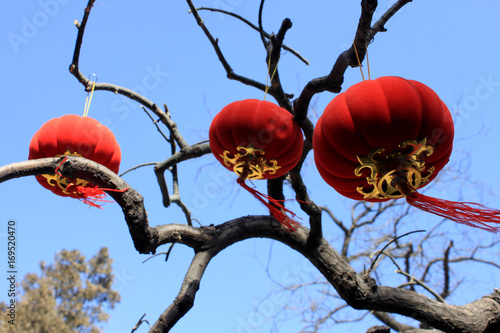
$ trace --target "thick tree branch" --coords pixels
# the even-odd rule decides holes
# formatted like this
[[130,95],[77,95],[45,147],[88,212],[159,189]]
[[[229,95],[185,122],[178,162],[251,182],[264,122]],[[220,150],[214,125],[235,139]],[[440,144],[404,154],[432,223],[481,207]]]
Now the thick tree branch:
[[209,247],[216,254],[236,242],[255,237],[263,237],[275,239],[289,246],[299,252],[311,261],[336,289],[340,296],[351,306],[357,309],[363,309],[395,313],[410,317],[447,332],[483,332],[491,327],[498,328],[500,320],[500,304],[497,292],[489,296],[463,306],[457,306],[444,304],[412,291],[393,287],[377,286],[372,278],[362,274],[357,274],[345,260],[324,239],[312,249],[308,244],[308,230],[302,226],[294,234],[282,229],[276,221],[270,217],[252,216],[238,219],[213,227],[192,228],[184,227],[190,231],[184,236],[181,229],[174,225],[165,225],[158,229],[161,244],[173,240],[172,235],[173,229],[180,234],[176,237],[186,244],[194,241],[199,248],[201,239],[205,236]]
[[[249,238],[262,237],[278,240],[302,254],[323,274],[347,303],[354,308],[395,313],[410,317],[447,332],[483,332],[489,329],[491,333],[500,328],[500,294],[496,291],[491,295],[463,306],[457,306],[441,303],[409,290],[376,285],[373,279],[363,274],[357,274],[343,257],[324,239],[312,247],[309,242],[309,230],[302,226],[295,232],[288,232],[271,216],[254,216],[244,217],[215,226],[196,228],[179,224],[160,225],[154,228],[149,227],[141,196],[110,170],[92,161],[79,157],[68,157],[67,161],[60,167],[60,172],[67,177],[76,177],[86,179],[103,188],[120,189],[129,188],[124,192],[108,192],[123,209],[132,239],[139,253],[154,253],[159,246],[173,242],[185,244],[200,252],[209,251],[211,257],[235,243]],[[0,182],[24,176],[51,173],[61,163],[61,158],[46,158],[11,164],[0,168]]]
[[[146,209],[145,209],[142,196],[129,185],[113,172],[105,167],[93,161],[81,157],[67,156],[67,160],[58,168],[61,174],[69,178],[78,178],[85,179],[98,186],[104,189],[127,190],[123,192],[108,191],[108,193],[121,207],[136,249],[141,253],[150,253],[155,251],[158,235],[156,231],[149,227]],[[46,174],[53,174],[56,169],[65,157],[55,157],[53,158],[45,158],[9,164],[0,168],[0,183],[12,179],[26,176]]]
[[149,332],[152,333],[168,333],[180,318],[181,318],[192,308],[196,294],[199,288],[201,279],[212,256],[209,252],[204,251],[196,253],[186,274],[179,293],[173,302],[161,315]]

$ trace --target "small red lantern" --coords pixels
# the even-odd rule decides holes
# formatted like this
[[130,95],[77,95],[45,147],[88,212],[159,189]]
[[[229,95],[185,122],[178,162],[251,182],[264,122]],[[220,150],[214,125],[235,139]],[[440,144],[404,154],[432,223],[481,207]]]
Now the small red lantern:
[[[121,159],[121,153],[120,148],[113,134],[108,128],[92,118],[75,115],[66,115],[59,118],[55,118],[48,121],[36,132],[31,141],[29,149],[29,159],[35,159],[49,157],[57,157],[65,155],[85,157],[105,166],[114,172],[118,172]],[[56,174],[36,176],[37,181],[45,188],[58,195],[80,199],[93,206],[98,206],[91,199],[99,199],[104,197],[105,193],[94,185],[83,179],[69,179],[59,174],[56,169]]]
[[454,131],[453,121],[449,110],[435,92],[422,83],[397,77],[382,77],[377,79],[364,81],[354,85],[334,98],[325,109],[316,126],[313,138],[314,154],[317,167],[323,179],[339,193],[351,199],[370,201],[383,201],[399,198],[404,196],[409,204],[419,208],[461,223],[492,231],[497,231],[496,227],[488,226],[485,222],[500,223],[500,211],[488,209],[478,204],[460,203],[427,197],[415,191],[433,180],[448,161],[452,151]]
[[[302,131],[288,111],[270,102],[253,99],[247,99],[234,102],[226,106],[214,117],[209,131],[210,147],[217,160],[227,169],[234,172],[239,176],[238,183],[250,192],[270,209],[273,216],[289,229],[296,230],[296,222],[291,220],[274,206],[284,209],[279,202],[251,188],[245,184],[245,179],[270,179],[282,176],[291,170],[299,161],[302,154],[303,140]],[[274,205],[267,203],[265,199],[270,200]]]

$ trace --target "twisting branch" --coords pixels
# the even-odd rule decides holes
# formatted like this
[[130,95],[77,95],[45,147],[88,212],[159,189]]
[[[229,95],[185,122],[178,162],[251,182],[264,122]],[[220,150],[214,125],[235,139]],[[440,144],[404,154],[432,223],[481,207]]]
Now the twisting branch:
[[[226,15],[231,16],[241,21],[249,26],[253,29],[259,32],[259,27],[258,27],[246,19],[239,15],[232,12],[231,12],[221,9],[206,7],[200,7],[196,9],[199,11],[204,10],[205,10],[222,13]],[[286,46],[288,45],[283,44],[282,47],[285,50],[289,52],[295,56],[307,65],[311,63],[306,59],[299,53],[290,47]],[[271,38],[271,35],[264,30],[261,30],[265,37],[269,39]]]
[[330,73],[326,76],[311,80],[304,88],[299,97],[294,102],[294,109],[297,122],[300,124],[307,118],[307,114],[310,102],[313,96],[317,93],[325,91],[336,93],[340,92],[344,78],[344,74],[348,66],[355,67],[359,66],[356,56],[354,46],[355,44],[361,62],[363,61],[366,51],[367,44],[371,41],[377,32],[386,30],[381,29],[391,17],[409,1],[407,0],[399,1],[386,12],[377,22],[373,29],[370,27],[373,14],[377,5],[377,0],[362,0],[361,5],[362,10],[357,30],[354,39],[354,45],[350,48],[339,55]]
[[168,207],[172,201],[169,194],[167,185],[164,174],[166,170],[183,161],[202,156],[211,152],[210,146],[207,142],[202,144],[197,144],[190,146],[188,146],[181,150],[176,152],[170,157],[164,161],[159,163],[155,167],[155,172],[160,189],[162,194],[162,198],[164,207]]
[[291,20],[287,18],[283,20],[282,24],[277,35],[271,35],[271,48],[266,59],[268,66],[269,73],[271,80],[271,86],[268,92],[271,95],[275,98],[280,106],[288,110],[293,114],[292,105],[289,99],[294,96],[285,93],[282,86],[279,76],[278,65],[280,58],[280,54],[284,38],[286,33],[292,26]]
[[[86,25],[92,8],[96,0],[89,0],[86,7],[84,11],[84,15],[82,21],[77,25],[78,33],[75,46],[72,63],[70,67],[70,71],[79,72],[79,59],[81,47],[83,40],[83,36]],[[80,75],[83,77],[83,74]]]
[[377,32],[384,32],[388,30],[385,27],[385,25],[391,17],[397,13],[403,6],[410,2],[412,2],[412,0],[399,0],[391,6],[381,17],[373,26],[369,33],[368,34],[368,41],[371,42],[374,36]]
[[[181,148],[188,146],[188,145],[178,130],[176,124],[153,102],[141,95],[129,89],[117,85],[106,83],[95,83],[94,90],[104,90],[123,95],[145,106],[157,115],[165,126],[167,127]],[[93,84],[79,69],[79,58],[85,27],[95,0],[89,0],[87,7],[85,9],[84,16],[78,28],[78,33],[72,62],[69,68],[70,73],[74,75],[85,88],[88,92],[92,88]]]
[[[108,193],[121,207],[136,249],[140,253],[154,253],[156,248],[154,245],[157,242],[158,236],[157,232],[149,226],[146,209],[145,209],[142,196],[116,174],[107,168],[95,162],[82,157],[70,156],[65,156],[61,157],[45,158],[9,164],[0,168],[0,183],[15,178],[34,175],[49,174],[53,174],[56,167],[63,176],[70,178],[79,178],[87,180],[103,189],[127,190],[123,192],[108,191]],[[61,165],[59,164],[66,158],[66,161]]]

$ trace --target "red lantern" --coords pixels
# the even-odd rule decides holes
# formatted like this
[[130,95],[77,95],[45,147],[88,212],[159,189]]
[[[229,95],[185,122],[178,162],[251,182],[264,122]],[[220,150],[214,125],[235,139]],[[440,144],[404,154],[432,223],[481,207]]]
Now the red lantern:
[[[120,148],[113,134],[108,128],[92,118],[75,115],[66,115],[59,118],[55,118],[48,121],[36,132],[31,141],[29,149],[29,159],[35,159],[49,157],[56,157],[65,155],[85,157],[105,166],[114,172],[118,172],[121,159],[121,153]],[[101,198],[105,196],[104,192],[96,186],[83,179],[69,179],[59,174],[56,169],[56,174],[35,176],[39,183],[57,195],[81,199],[92,206],[96,206],[91,199]]]
[[[303,138],[301,129],[295,122],[292,115],[286,110],[270,102],[253,99],[247,99],[231,103],[224,108],[214,117],[209,131],[210,147],[217,160],[225,167],[239,176],[238,183],[249,191],[269,208],[274,217],[289,229],[296,230],[296,222],[291,220],[274,206],[284,207],[275,200],[254,190],[245,184],[245,179],[270,179],[282,176],[291,170],[299,161],[302,154]],[[275,206],[268,204],[265,199],[270,200]]]
[[480,205],[468,203],[459,203],[427,197],[415,191],[433,180],[448,161],[452,150],[454,132],[453,121],[449,110],[433,90],[419,82],[398,77],[382,77],[377,79],[364,81],[354,85],[334,98],[325,109],[316,126],[313,138],[314,154],[317,167],[324,180],[342,195],[355,200],[382,201],[399,198],[404,196],[409,204],[455,221],[491,231],[497,231],[496,227],[492,227],[483,223],[490,222],[500,223],[500,211],[485,209]]

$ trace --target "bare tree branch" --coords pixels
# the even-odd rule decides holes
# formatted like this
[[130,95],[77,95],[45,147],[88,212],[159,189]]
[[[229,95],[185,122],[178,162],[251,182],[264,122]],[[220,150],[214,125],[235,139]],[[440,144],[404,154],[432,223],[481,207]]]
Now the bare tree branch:
[[139,168],[147,166],[156,165],[159,163],[157,162],[146,162],[148,163],[144,163],[140,164],[128,169],[125,171],[119,174],[120,178],[121,177],[130,172]]
[[[146,209],[145,209],[142,196],[115,173],[103,166],[95,162],[82,157],[70,156],[45,158],[14,163],[0,167],[0,183],[15,178],[27,176],[46,174],[53,174],[57,167],[63,176],[70,178],[79,178],[87,180],[103,189],[127,190],[123,192],[109,191],[107,192],[121,207],[136,249],[140,253],[154,253],[158,235],[156,231],[149,226]],[[66,161],[61,165],[59,164],[66,158]]]
[[196,253],[186,274],[179,293],[173,302],[161,315],[149,332],[152,333],[168,333],[178,320],[184,316],[193,306],[195,297],[200,285],[200,282],[206,268],[212,257],[211,252],[204,251]]
[[133,333],[140,327],[143,322],[146,322],[149,326],[149,322],[148,321],[143,319],[146,315],[145,313],[138,321],[136,324],[132,329],[131,333]]
[[385,312],[373,311],[373,315],[383,323],[391,328],[396,331],[399,332],[415,329],[414,327],[400,323],[387,313]]
[[263,91],[266,89],[266,85],[256,81],[234,73],[233,69],[231,67],[225,58],[218,44],[218,40],[213,37],[205,25],[192,1],[191,0],[187,0],[191,12],[195,18],[199,26],[200,26],[211,43],[217,55],[227,74],[228,79],[235,80],[247,85],[252,86]]
[[183,161],[203,156],[203,155],[211,153],[210,145],[207,143],[202,144],[197,144],[190,146],[185,147],[179,151],[176,152],[170,157],[164,161],[159,163],[155,167],[155,172],[157,179],[162,195],[163,203],[164,207],[168,207],[172,201],[172,199],[168,191],[168,189],[164,174],[166,170]]
[[[138,102],[154,112],[167,127],[181,148],[188,146],[188,145],[178,130],[176,124],[153,102],[141,95],[129,89],[117,85],[106,83],[95,83],[94,90],[105,90],[120,94]],[[91,81],[79,70],[79,59],[80,51],[83,40],[83,36],[87,21],[95,0],[89,0],[87,7],[85,9],[84,16],[78,28],[78,34],[72,63],[69,68],[70,73],[76,77],[80,83],[82,83],[87,91],[90,91],[93,85]]]
[[[205,10],[222,13],[226,15],[234,17],[239,20],[240,20],[258,32],[259,32],[259,27],[258,27],[246,19],[239,15],[222,9],[206,7],[200,7],[196,9],[199,11],[204,10]],[[282,48],[285,50],[296,56],[299,59],[307,65],[311,63],[306,59],[299,53],[293,49],[284,44],[283,43]],[[263,30],[262,31],[263,33],[266,38],[270,39],[271,35]]]
[[362,11],[357,30],[354,39],[354,45],[349,49],[340,54],[335,63],[330,73],[326,76],[311,80],[304,88],[299,97],[293,102],[296,120],[300,125],[307,117],[308,107],[313,96],[317,93],[325,91],[336,93],[340,92],[344,77],[344,73],[348,66],[355,67],[359,66],[356,56],[354,46],[356,47],[361,62],[363,61],[366,51],[367,45],[379,31],[386,31],[382,28],[392,16],[407,3],[411,1],[407,0],[399,1],[386,12],[376,23],[373,30],[370,26],[373,14],[377,5],[377,0],[362,0],[361,5]]

